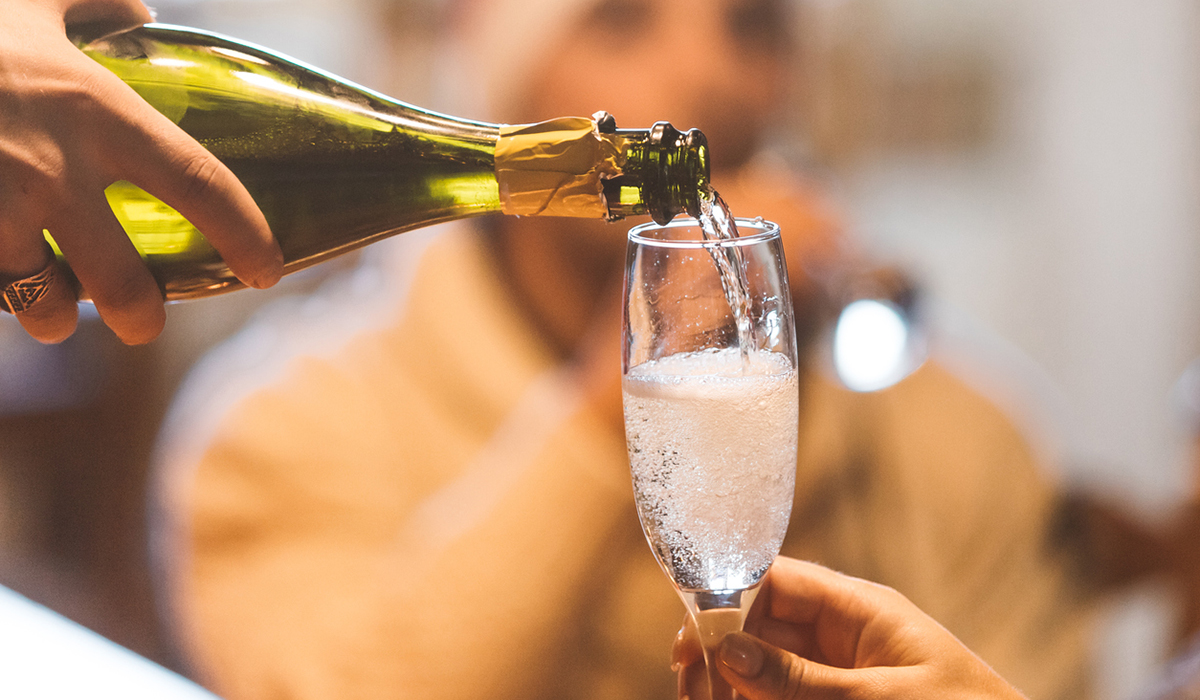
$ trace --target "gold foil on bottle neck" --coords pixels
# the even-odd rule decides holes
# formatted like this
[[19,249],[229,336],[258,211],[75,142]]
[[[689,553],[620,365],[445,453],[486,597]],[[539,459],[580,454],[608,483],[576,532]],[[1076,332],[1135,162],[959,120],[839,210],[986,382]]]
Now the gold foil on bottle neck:
[[619,175],[624,161],[623,139],[615,134],[600,134],[593,119],[581,117],[566,117],[534,124],[501,126],[495,154],[495,167],[502,207],[505,214],[527,216],[558,216],[584,218],[607,218],[609,211],[603,193],[602,178]]

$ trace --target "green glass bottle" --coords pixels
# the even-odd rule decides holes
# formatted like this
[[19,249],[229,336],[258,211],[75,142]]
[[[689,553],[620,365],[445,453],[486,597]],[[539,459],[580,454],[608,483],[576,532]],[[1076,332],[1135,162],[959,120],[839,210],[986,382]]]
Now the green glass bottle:
[[[295,271],[393,234],[445,221],[492,213],[617,218],[646,214],[663,223],[682,212],[699,213],[699,193],[708,186],[708,146],[700,131],[681,133],[662,121],[647,130],[621,130],[607,113],[519,126],[496,125],[450,117],[404,104],[265,49],[193,29],[152,24],[94,41],[81,49],[130,85],[146,100],[205,146],[237,175],[262,209],[284,253],[286,273]],[[242,286],[201,234],[174,210],[129,182],[117,182],[106,190],[109,203],[170,300],[212,295]]]

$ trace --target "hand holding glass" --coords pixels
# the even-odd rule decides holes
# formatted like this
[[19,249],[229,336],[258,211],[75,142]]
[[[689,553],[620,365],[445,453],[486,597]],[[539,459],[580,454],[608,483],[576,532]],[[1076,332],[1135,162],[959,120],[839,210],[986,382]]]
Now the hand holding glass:
[[[760,582],[777,555],[790,517],[794,489],[798,412],[797,358],[793,317],[778,226],[761,220],[737,220],[742,238],[706,240],[696,220],[683,218],[664,226],[644,225],[630,231],[626,268],[623,352],[623,386],[626,435],[639,517],[652,550],[692,614],[703,640],[713,700],[732,697],[732,691],[715,670],[713,653],[726,633],[741,629]],[[740,347],[737,319],[730,302],[741,296],[724,285],[715,260],[728,261],[727,270],[739,272],[747,305],[749,347]]]

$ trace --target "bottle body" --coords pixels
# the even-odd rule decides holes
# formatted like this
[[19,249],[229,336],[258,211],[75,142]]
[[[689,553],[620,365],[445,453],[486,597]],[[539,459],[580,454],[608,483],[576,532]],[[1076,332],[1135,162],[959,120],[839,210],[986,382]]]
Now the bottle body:
[[[207,33],[160,25],[148,25],[85,45],[83,51],[123,79],[147,101],[199,141],[235,173],[261,208],[284,253],[285,273],[298,270],[393,234],[427,225],[496,212],[617,218],[629,214],[651,213],[645,202],[661,197],[643,195],[637,179],[624,171],[643,173],[665,147],[675,152],[695,145],[651,143],[651,130],[602,130],[590,119],[555,120],[555,128],[506,127],[436,114],[401,103],[263,49]],[[203,236],[175,211],[132,183],[118,182],[105,191],[111,206],[169,299],[194,299],[241,286]],[[613,182],[625,182],[616,197]]]

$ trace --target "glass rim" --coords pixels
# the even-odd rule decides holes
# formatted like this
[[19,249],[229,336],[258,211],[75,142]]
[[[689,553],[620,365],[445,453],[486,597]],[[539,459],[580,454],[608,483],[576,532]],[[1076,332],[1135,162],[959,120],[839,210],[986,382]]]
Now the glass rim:
[[664,225],[653,222],[642,223],[629,229],[628,237],[629,243],[666,248],[689,249],[723,248],[749,246],[781,237],[780,227],[777,223],[760,218],[749,219],[735,216],[734,220],[741,234],[742,229],[753,229],[758,232],[748,235],[741,235],[737,238],[721,239],[707,239],[701,238],[681,240],[677,239],[668,240],[644,236],[647,231],[689,227],[701,227],[697,218],[689,216],[679,216]]

